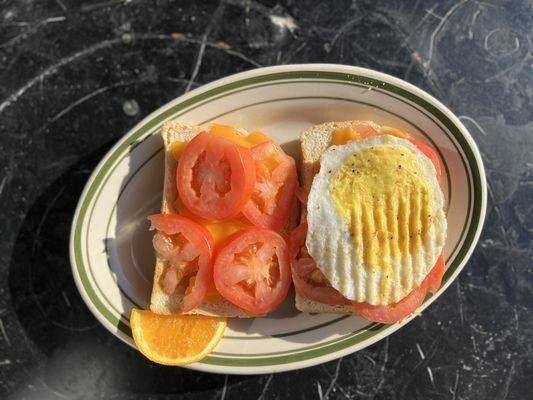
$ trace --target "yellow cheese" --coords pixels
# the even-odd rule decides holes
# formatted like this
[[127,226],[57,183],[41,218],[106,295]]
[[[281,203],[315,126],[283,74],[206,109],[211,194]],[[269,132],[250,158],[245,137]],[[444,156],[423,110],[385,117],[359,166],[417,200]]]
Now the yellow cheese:
[[252,225],[240,214],[236,217],[224,220],[215,220],[211,221],[205,220],[191,213],[184,205],[179,196],[174,203],[174,207],[178,214],[188,217],[204,226],[211,234],[215,242],[215,246],[221,243],[227,238],[236,232]]
[[352,128],[347,127],[345,128],[338,128],[334,131],[332,139],[332,145],[342,145],[354,140],[360,140],[362,139],[361,135],[355,132]]
[[188,143],[188,141],[182,142],[178,141],[174,141],[176,142],[173,142],[171,148],[172,154],[175,160],[179,161],[180,158]]
[[256,131],[252,132],[246,136],[241,136],[237,134],[237,130],[231,126],[219,124],[214,124],[211,128],[210,133],[217,136],[223,137],[232,141],[244,147],[249,148],[253,147],[258,144],[270,140],[267,136],[260,132]]
[[[390,135],[395,136],[401,138],[409,139],[410,135],[406,132],[393,128],[384,128],[378,131],[373,128],[369,130],[367,125],[361,125],[361,127],[344,127],[336,128],[333,134],[332,141],[332,145],[343,145],[351,141],[355,141],[364,139],[371,136],[386,135]],[[362,126],[365,129],[361,129]],[[360,132],[357,131],[359,128]]]

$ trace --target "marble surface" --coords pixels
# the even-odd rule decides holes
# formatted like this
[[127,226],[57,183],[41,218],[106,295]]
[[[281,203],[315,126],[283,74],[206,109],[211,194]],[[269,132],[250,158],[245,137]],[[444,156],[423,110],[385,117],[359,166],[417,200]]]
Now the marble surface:
[[[102,2],[2,0],[0,8],[0,398],[17,399],[209,399],[313,399],[532,399],[530,379],[533,374],[533,205],[533,4],[529,1],[498,2],[494,1],[296,1],[146,2],[110,0]],[[485,229],[470,262],[448,291],[421,317],[387,339],[343,359],[304,370],[265,376],[230,376],[205,374],[153,365],[101,327],[88,311],[74,287],[68,256],[68,239],[71,218],[79,195],[93,167],[116,140],[151,111],[192,88],[228,74],[261,66],[307,62],[334,62],[369,67],[408,80],[435,95],[459,115],[480,146],[488,177],[489,199]]]

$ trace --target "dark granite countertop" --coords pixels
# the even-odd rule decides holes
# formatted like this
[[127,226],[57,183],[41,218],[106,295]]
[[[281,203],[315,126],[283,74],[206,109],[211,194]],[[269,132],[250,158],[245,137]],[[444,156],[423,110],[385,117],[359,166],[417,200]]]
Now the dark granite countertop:
[[[533,372],[533,165],[533,13],[531,1],[409,1],[389,0],[355,1],[293,1],[149,2],[112,0],[97,2],[66,0],[32,1],[2,0],[0,8],[0,397],[16,399],[147,399],[180,398],[313,399],[533,399],[530,383]],[[260,66],[306,62],[329,62],[363,66],[396,75],[429,91],[459,115],[479,145],[487,171],[489,200],[485,229],[469,264],[445,294],[419,318],[385,340],[343,359],[300,371],[262,376],[235,376],[213,375],[153,365],[103,328],[88,311],[74,286],[68,255],[70,221],[83,185],[98,161],[120,136],[153,110],[190,89],[223,76]]]

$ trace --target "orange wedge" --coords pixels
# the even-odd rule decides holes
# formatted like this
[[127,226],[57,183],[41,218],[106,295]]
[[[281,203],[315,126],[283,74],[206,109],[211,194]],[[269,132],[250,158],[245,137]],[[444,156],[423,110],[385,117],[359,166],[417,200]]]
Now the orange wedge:
[[134,340],[141,353],[153,362],[166,365],[177,366],[198,362],[212,352],[223,336],[226,326],[226,318],[189,315],[159,315],[149,311],[133,309],[131,313],[130,322]]

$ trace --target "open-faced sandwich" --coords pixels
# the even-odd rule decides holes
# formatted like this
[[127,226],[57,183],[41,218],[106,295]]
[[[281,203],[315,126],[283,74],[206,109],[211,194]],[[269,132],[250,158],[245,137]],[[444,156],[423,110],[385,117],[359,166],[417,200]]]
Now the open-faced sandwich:
[[282,234],[297,225],[296,199],[297,175],[294,159],[286,155],[280,147],[259,131],[250,133],[227,126],[214,124],[210,127],[186,126],[175,121],[163,126],[162,133],[165,150],[165,178],[162,214],[149,216],[153,229],[157,230],[153,240],[157,256],[150,310],[160,314],[184,313],[229,317],[247,317],[269,313],[284,301],[291,284],[288,247]]
[[296,307],[301,311],[355,314],[376,322],[392,323],[400,320],[415,312],[429,292],[434,292],[439,288],[445,268],[442,255],[447,225],[444,210],[444,197],[439,184],[441,169],[437,154],[427,144],[411,139],[407,133],[365,121],[349,121],[313,126],[301,135],[302,163],[302,196],[306,205],[302,210],[301,224],[291,235],[293,277],[296,293]]

